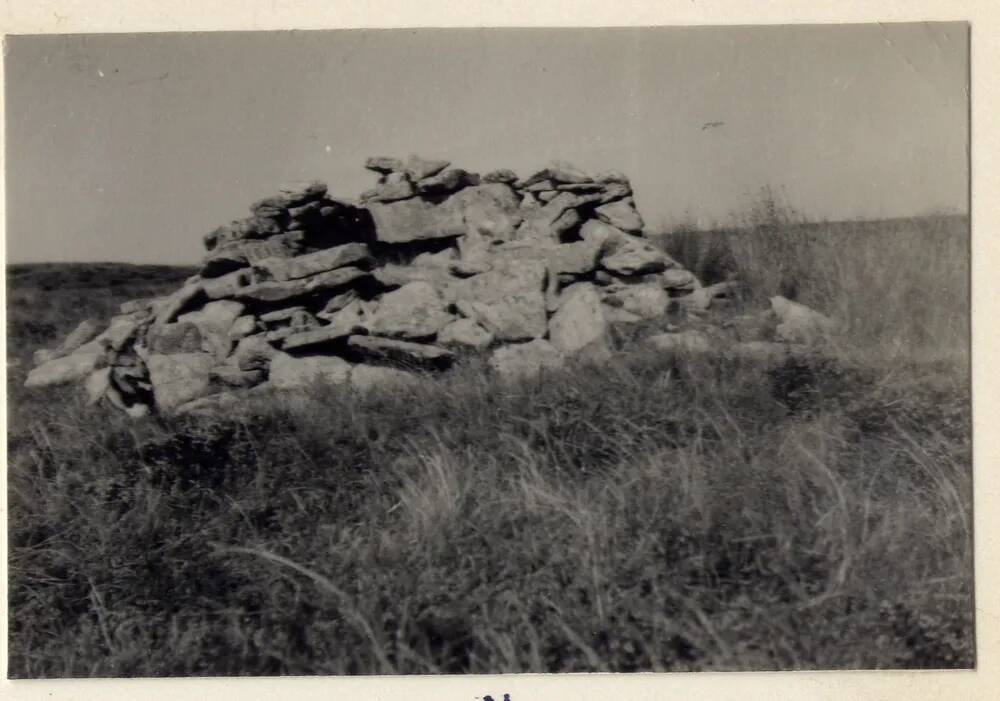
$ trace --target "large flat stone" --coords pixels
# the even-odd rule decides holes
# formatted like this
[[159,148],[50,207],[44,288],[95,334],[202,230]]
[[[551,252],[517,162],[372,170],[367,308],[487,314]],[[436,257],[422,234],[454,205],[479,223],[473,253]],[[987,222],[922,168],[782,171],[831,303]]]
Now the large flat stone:
[[454,320],[454,316],[446,311],[446,303],[439,293],[429,281],[414,281],[381,296],[376,310],[367,324],[372,333],[376,335],[415,340],[434,337],[442,328]]
[[401,243],[461,236],[465,231],[465,224],[463,214],[459,208],[439,205],[420,197],[389,203],[372,202],[367,207],[374,221],[377,240],[387,243]]
[[356,335],[348,338],[348,345],[357,352],[376,359],[384,359],[411,364],[424,364],[447,365],[453,360],[454,354],[446,349],[431,345],[414,343],[375,336],[366,336]]
[[255,273],[261,281],[284,281],[304,278],[351,265],[360,265],[370,262],[369,247],[363,243],[348,243],[343,245],[289,258],[270,258],[259,261],[254,266]]
[[24,387],[40,387],[73,382],[81,380],[91,374],[98,366],[103,356],[101,352],[77,352],[72,354],[47,361],[30,371],[25,383]]
[[278,282],[262,282],[238,288],[233,295],[236,299],[253,302],[280,302],[308,295],[318,291],[338,289],[368,276],[369,272],[353,267],[345,267],[318,274],[310,277]]

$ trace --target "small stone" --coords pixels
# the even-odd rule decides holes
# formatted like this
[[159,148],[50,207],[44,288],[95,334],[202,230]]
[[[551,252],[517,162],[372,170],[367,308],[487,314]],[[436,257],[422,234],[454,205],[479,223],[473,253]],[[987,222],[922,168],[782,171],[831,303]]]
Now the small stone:
[[386,174],[403,170],[403,164],[401,160],[396,158],[376,156],[368,158],[365,163],[365,168],[379,173]]
[[385,182],[380,184],[374,189],[374,193],[369,199],[381,202],[389,202],[407,199],[413,197],[416,193],[415,187],[405,175],[401,173],[394,173],[389,176]]
[[416,183],[416,191],[423,195],[440,195],[454,192],[464,187],[478,184],[478,176],[474,176],[463,169],[448,169],[434,176],[422,179]]
[[611,255],[604,256],[601,261],[602,267],[611,272],[627,276],[641,275],[651,273],[658,273],[677,265],[667,254],[650,242],[640,238],[630,236],[627,240],[623,241]]
[[668,291],[680,293],[688,293],[702,287],[696,276],[691,272],[682,268],[673,268],[664,271],[660,277],[662,287]]
[[511,169],[498,169],[485,174],[482,178],[482,183],[495,183],[512,184],[517,181],[517,175]]
[[629,233],[639,232],[643,229],[644,223],[640,215],[630,202],[626,200],[620,200],[597,207],[594,212],[601,221]]
[[437,336],[438,343],[447,346],[461,347],[479,351],[486,349],[493,342],[493,334],[471,319],[461,318],[444,327]]
[[327,185],[320,181],[313,180],[311,181],[294,181],[282,184],[278,189],[287,206],[293,206],[302,204],[310,200],[320,199],[327,193]]
[[355,290],[348,290],[340,294],[335,295],[329,299],[323,309],[316,315],[322,318],[327,318],[327,316],[343,309],[351,303],[360,299],[359,293]]
[[450,161],[442,160],[424,159],[415,155],[410,155],[402,166],[407,174],[414,182],[438,174],[450,165]]

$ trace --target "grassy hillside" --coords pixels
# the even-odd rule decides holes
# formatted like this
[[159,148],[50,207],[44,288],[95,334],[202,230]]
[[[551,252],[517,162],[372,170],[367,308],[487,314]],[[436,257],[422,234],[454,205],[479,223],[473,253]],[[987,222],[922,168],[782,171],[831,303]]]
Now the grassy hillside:
[[[364,397],[330,386],[271,405],[249,404],[215,421],[178,419],[137,422],[84,404],[76,391],[25,391],[11,372],[9,443],[11,676],[194,675],[967,667],[974,663],[968,322],[968,221],[954,218],[817,226],[766,215],[745,230],[696,236],[679,230],[660,237],[672,253],[709,280],[736,274],[750,283],[742,305],[758,309],[768,295],[781,292],[844,320],[850,332],[828,359],[788,364],[771,372],[725,360],[666,358],[627,350],[608,366],[572,368],[516,387],[500,385],[472,362],[434,383]],[[126,298],[172,288],[191,271],[164,269],[85,290],[86,269],[38,269],[9,271],[9,346],[15,360],[59,337],[85,315],[102,314]]]

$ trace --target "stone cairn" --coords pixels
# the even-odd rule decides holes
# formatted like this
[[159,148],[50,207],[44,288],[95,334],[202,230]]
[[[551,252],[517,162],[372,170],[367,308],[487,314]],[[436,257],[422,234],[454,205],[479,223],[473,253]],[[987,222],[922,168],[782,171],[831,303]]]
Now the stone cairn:
[[[608,324],[657,319],[674,306],[697,313],[729,290],[731,283],[702,287],[696,278],[643,236],[643,221],[635,207],[628,177],[614,171],[591,176],[561,161],[520,180],[510,169],[479,176],[437,159],[370,157],[365,167],[378,174],[378,184],[355,201],[330,196],[323,182],[290,183],[279,188],[278,195],[253,203],[250,216],[215,229],[203,238],[208,252],[198,272],[171,296],[125,302],[106,330],[89,320],[80,324],[58,349],[37,351],[27,387],[82,381],[91,404],[104,400],[137,418],[153,411],[181,413],[220,408],[260,391],[306,388],[320,380],[366,391],[374,386],[413,381],[412,369],[442,370],[463,354],[487,353],[489,366],[502,377],[520,377],[558,366],[574,355],[597,359],[608,355]],[[689,333],[662,334],[653,340],[656,348],[699,347],[708,341]]]

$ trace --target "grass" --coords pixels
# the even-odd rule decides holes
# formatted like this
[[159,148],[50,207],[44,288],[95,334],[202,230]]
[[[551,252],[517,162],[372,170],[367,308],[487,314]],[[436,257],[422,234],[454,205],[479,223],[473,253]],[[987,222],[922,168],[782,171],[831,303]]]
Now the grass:
[[[758,308],[767,295],[782,291],[844,321],[849,339],[826,358],[787,364],[768,373],[730,359],[662,358],[626,347],[611,364],[565,370],[522,385],[499,385],[473,360],[432,383],[362,396],[331,386],[274,402],[254,401],[217,420],[167,419],[138,422],[88,406],[74,390],[30,392],[19,387],[35,344],[53,342],[93,309],[79,287],[54,287],[45,297],[58,313],[12,302],[7,336],[17,364],[9,370],[10,674],[14,677],[816,669],[969,667],[974,663],[966,220],[944,219],[812,226],[772,216],[749,229],[701,236],[676,231],[661,237],[670,251],[710,280],[735,272],[750,283],[736,310]],[[38,300],[37,278],[9,275],[9,300]],[[127,284],[102,293],[100,311],[136,292]],[[143,284],[170,289],[188,270]],[[37,312],[53,330],[26,323]]]

